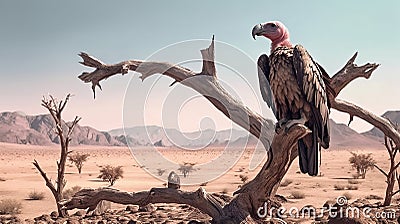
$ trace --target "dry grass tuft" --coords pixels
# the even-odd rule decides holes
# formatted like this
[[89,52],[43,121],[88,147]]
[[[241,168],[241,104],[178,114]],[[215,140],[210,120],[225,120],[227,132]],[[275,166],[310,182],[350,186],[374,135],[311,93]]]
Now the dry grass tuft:
[[304,193],[300,191],[292,191],[291,194],[291,198],[296,199],[304,199],[305,197],[305,193]]
[[45,197],[45,193],[43,192],[31,191],[33,192],[30,192],[28,196],[28,200],[43,200]]
[[351,184],[355,185],[360,183],[360,181],[355,179],[348,179],[348,183]]
[[290,179],[286,179],[284,180],[280,183],[281,188],[282,187],[286,187],[292,183],[294,182]]
[[336,190],[345,190],[345,186],[344,185],[336,184],[334,186],[335,191]]
[[21,213],[22,205],[21,203],[14,199],[4,199],[0,201],[0,215],[12,215]]
[[349,200],[353,198],[352,194],[348,192],[347,192],[343,194],[344,198],[345,196],[347,200]]
[[358,190],[358,186],[354,185],[347,185],[346,188],[348,190]]

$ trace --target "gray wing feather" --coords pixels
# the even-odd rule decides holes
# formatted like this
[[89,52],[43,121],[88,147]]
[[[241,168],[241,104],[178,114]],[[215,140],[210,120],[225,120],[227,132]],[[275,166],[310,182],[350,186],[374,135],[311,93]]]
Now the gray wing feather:
[[281,119],[278,117],[276,108],[273,94],[271,89],[269,77],[270,71],[269,59],[267,55],[263,54],[258,59],[257,68],[258,66],[258,73],[259,83],[261,94],[263,99],[272,110],[277,120]]

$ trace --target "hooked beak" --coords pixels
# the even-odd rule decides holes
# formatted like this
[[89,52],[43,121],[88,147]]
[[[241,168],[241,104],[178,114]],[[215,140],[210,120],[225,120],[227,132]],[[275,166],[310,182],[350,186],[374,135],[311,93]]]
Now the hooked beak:
[[258,24],[254,26],[252,30],[252,36],[255,41],[256,37],[257,36],[258,36],[262,35],[264,31],[263,28],[262,24]]

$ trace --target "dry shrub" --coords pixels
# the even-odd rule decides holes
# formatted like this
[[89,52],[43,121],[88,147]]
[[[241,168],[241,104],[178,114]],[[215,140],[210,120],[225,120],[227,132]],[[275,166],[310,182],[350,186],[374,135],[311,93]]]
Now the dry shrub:
[[28,200],[43,200],[45,197],[45,193],[43,192],[31,191],[33,192],[30,192],[28,196]]
[[352,155],[349,159],[349,161],[353,168],[356,169],[358,176],[362,178],[363,179],[365,179],[366,172],[373,169],[376,162],[375,161],[373,158],[371,153],[367,154],[357,154],[353,152],[352,151]]
[[351,184],[355,185],[360,183],[360,181],[353,179],[348,179],[348,183]]
[[63,199],[71,199],[73,195],[82,189],[80,186],[75,186],[69,189],[65,190],[64,190],[62,195],[63,197]]
[[247,182],[249,178],[247,175],[239,175],[239,177],[243,183],[243,184]]
[[382,200],[383,198],[383,197],[376,195],[371,195],[373,194],[366,196],[365,199],[370,200]]
[[189,174],[190,173],[196,171],[196,169],[194,167],[195,163],[192,163],[184,162],[184,164],[180,165],[180,168],[179,166],[178,171],[180,171],[184,176],[185,179]]
[[358,186],[354,185],[347,185],[346,188],[348,190],[358,190]]
[[348,192],[347,192],[343,194],[344,198],[345,196],[347,200],[353,199],[351,198],[354,196],[351,196],[353,195]]
[[305,193],[304,193],[300,191],[292,191],[291,193],[291,197],[294,199],[304,199],[305,197]]
[[336,184],[334,186],[335,191],[336,190],[345,190],[345,186],[344,185]]
[[78,170],[78,173],[81,174],[82,168],[84,163],[88,160],[89,156],[89,154],[81,154],[78,152],[68,156],[69,161],[75,165]]
[[14,199],[4,199],[0,201],[0,215],[12,215],[21,213],[22,205],[21,203]]
[[159,169],[161,168],[157,169],[157,172],[158,176],[162,176],[166,171],[166,169]]
[[123,178],[123,171],[122,166],[120,166],[114,167],[110,165],[105,165],[107,166],[101,167],[100,171],[100,175],[97,177],[100,178],[104,181],[108,181],[110,184],[110,186],[113,186],[116,180]]
[[292,183],[294,182],[290,179],[286,179],[284,180],[280,183],[281,188],[282,187],[286,187]]

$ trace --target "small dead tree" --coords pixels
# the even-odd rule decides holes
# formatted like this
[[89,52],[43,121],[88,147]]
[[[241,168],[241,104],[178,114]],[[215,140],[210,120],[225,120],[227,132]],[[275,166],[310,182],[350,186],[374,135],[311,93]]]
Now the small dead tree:
[[[67,159],[68,154],[72,152],[68,150],[71,139],[71,135],[74,128],[80,120],[80,117],[76,116],[74,120],[67,125],[62,119],[62,113],[69,100],[72,95],[68,94],[65,99],[58,102],[54,97],[50,95],[49,98],[43,98],[41,105],[47,109],[52,117],[55,123],[55,130],[60,140],[60,157],[58,162],[57,160],[57,178],[54,184],[51,180],[40,166],[37,160],[34,160],[33,164],[38,170],[45,181],[47,186],[51,191],[54,197],[56,202],[59,215],[63,217],[67,216],[66,210],[63,210],[60,203],[62,199],[63,190],[66,184],[66,181],[64,177],[65,173],[65,166]],[[67,126],[66,130],[62,127]]]
[[353,168],[356,169],[357,173],[357,177],[362,177],[360,178],[365,179],[366,173],[368,170],[372,170],[374,167],[376,162],[375,161],[372,157],[372,155],[371,153],[365,154],[359,154],[352,152],[351,153],[352,155],[349,159],[349,161]]
[[[400,192],[400,175],[397,170],[400,165],[400,161],[397,161],[396,156],[399,151],[399,146],[398,146],[393,142],[394,141],[386,136],[385,137],[385,146],[387,150],[389,155],[390,163],[389,171],[385,172],[382,168],[375,164],[375,166],[386,178],[387,187],[386,189],[384,202],[384,206],[386,206],[390,205],[393,196]],[[394,191],[394,188],[396,181],[399,189],[396,191]]]
[[116,166],[116,167],[109,165],[105,165],[107,166],[101,167],[100,171],[100,175],[97,177],[100,178],[104,181],[108,181],[110,184],[110,186],[113,186],[116,180],[123,178],[123,171],[122,166]]
[[68,156],[69,161],[75,165],[78,170],[78,173],[81,174],[82,169],[83,165],[88,159],[90,155],[88,154],[81,154],[78,152],[73,154],[72,154]]
[[[94,94],[96,86],[100,87],[100,81],[104,80],[118,74],[126,74],[130,70],[142,74],[141,79],[143,80],[155,74],[160,74],[174,79],[174,83],[179,83],[195,90],[201,94],[228,118],[258,138],[268,152],[268,159],[255,177],[235,192],[235,197],[227,204],[220,202],[201,187],[194,192],[170,188],[152,188],[151,190],[134,193],[119,191],[112,189],[81,190],[70,200],[64,203],[64,209],[85,208],[94,208],[102,199],[122,204],[135,204],[143,206],[149,203],[174,203],[187,204],[197,208],[212,218],[213,223],[256,223],[259,218],[256,209],[273,200],[280,183],[293,161],[297,156],[297,140],[311,132],[303,125],[297,124],[290,127],[282,127],[288,131],[283,131],[273,136],[272,143],[270,134],[267,130],[273,129],[273,123],[245,106],[226,91],[218,81],[214,60],[214,38],[209,47],[200,51],[203,58],[203,67],[201,72],[197,73],[189,69],[180,66],[162,62],[149,62],[138,60],[123,61],[115,64],[107,64],[85,53],[80,54],[83,60],[81,64],[95,69],[91,72],[83,72],[79,77],[83,82],[91,83]],[[396,145],[400,145],[400,134],[387,119],[376,115],[352,103],[336,98],[342,89],[355,79],[362,77],[368,79],[379,65],[372,63],[359,66],[354,63],[357,56],[357,52],[345,65],[345,66],[329,79],[326,84],[329,88],[328,97],[332,108],[350,115],[350,121],[356,116],[368,122],[379,129],[390,138]]]

